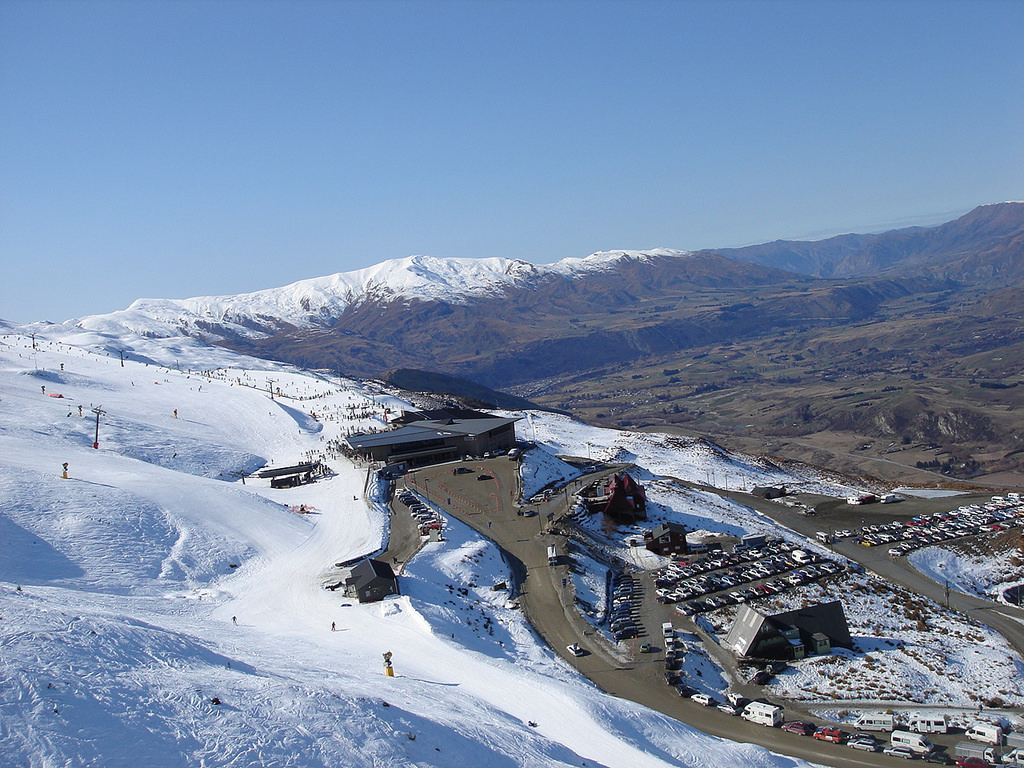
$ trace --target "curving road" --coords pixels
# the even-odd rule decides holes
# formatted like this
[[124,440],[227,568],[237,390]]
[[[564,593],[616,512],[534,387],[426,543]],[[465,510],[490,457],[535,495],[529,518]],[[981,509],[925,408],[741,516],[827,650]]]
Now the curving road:
[[[518,482],[517,463],[504,457],[475,462],[442,465],[415,470],[406,477],[406,484],[501,547],[517,582],[519,603],[535,629],[567,662],[609,694],[625,698],[661,712],[707,733],[736,741],[756,743],[777,752],[816,763],[848,768],[871,766],[906,766],[905,761],[878,753],[865,753],[760,726],[680,698],[663,680],[663,661],[658,630],[667,610],[656,602],[650,579],[639,579],[645,593],[639,609],[650,634],[642,639],[655,645],[655,653],[640,654],[637,643],[614,645],[592,627],[575,611],[566,565],[548,566],[547,547],[553,543],[563,554],[565,538],[545,531],[549,512],[555,521],[566,511],[570,495],[582,484],[578,482],[544,503],[526,506],[539,514],[528,518],[517,514]],[[908,587],[919,591],[937,586],[920,576],[914,581],[903,568],[896,576],[906,578]],[[770,514],[785,508],[738,494],[730,494]],[[566,646],[576,641],[588,652],[579,659],[566,652]],[[678,628],[694,629],[692,623],[676,615],[673,621]],[[872,568],[900,568],[900,563],[870,563]],[[811,537],[821,524],[812,521],[807,525]],[[796,529],[795,520],[784,519],[783,523]],[[718,647],[712,642],[707,648],[714,653]],[[473,470],[458,474],[458,466]]]

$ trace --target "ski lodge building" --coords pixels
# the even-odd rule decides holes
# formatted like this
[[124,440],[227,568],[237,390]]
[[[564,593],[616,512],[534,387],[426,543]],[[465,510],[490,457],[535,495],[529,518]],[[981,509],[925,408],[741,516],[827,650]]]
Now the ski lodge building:
[[833,646],[852,647],[852,642],[846,617],[840,601],[836,600],[774,615],[764,615],[746,603],[741,606],[731,628],[722,645],[742,658],[785,660],[801,659],[810,654],[828,654]]
[[389,595],[399,595],[398,580],[389,564],[379,560],[365,559],[352,566],[343,583],[345,596],[356,599],[361,603],[378,601]]
[[351,449],[369,461],[391,464],[404,463],[415,466],[460,459],[467,455],[480,456],[486,453],[506,452],[516,445],[514,425],[518,419],[498,417],[480,412],[464,411],[460,418],[417,418],[428,414],[404,414],[398,421],[402,426],[380,433],[355,435],[344,438]]

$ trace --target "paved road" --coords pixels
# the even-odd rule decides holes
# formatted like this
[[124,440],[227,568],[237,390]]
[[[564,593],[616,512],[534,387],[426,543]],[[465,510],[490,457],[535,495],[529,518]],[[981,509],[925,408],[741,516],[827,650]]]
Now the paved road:
[[[567,565],[548,566],[547,547],[553,543],[564,554],[565,537],[544,532],[549,512],[556,521],[566,510],[569,494],[562,493],[543,503],[526,506],[539,512],[534,518],[517,515],[518,482],[517,463],[504,457],[464,464],[448,464],[416,470],[405,478],[407,485],[496,543],[504,552],[518,584],[520,605],[537,632],[569,663],[609,694],[628,699],[663,713],[704,732],[736,741],[760,744],[776,752],[817,763],[847,768],[870,766],[905,766],[906,761],[819,742],[772,728],[765,728],[680,698],[664,681],[661,643],[656,630],[665,619],[665,608],[654,601],[653,584],[646,577],[638,580],[645,591],[641,612],[651,635],[642,639],[656,645],[656,653],[642,654],[637,651],[638,642],[615,645],[583,620],[572,604],[571,584],[563,589],[563,579],[568,579]],[[566,652],[566,645],[577,641],[588,653],[579,659]],[[455,474],[459,465],[473,469],[467,474]],[[676,615],[676,626],[694,626]]]

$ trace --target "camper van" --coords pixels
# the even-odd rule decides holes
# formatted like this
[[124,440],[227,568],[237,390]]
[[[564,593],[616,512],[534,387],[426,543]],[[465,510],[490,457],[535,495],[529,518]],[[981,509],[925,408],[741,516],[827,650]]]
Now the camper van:
[[924,754],[932,751],[934,746],[927,737],[923,735],[902,730],[896,730],[891,733],[890,741],[893,746],[909,748],[914,754]]
[[858,718],[855,724],[856,730],[873,731],[891,731],[896,727],[893,714],[875,713],[866,713]]
[[777,727],[781,725],[784,720],[782,707],[761,702],[751,702],[744,709],[741,716],[746,720],[769,727]]
[[965,735],[970,739],[984,743],[996,745],[1001,745],[1003,742],[1003,730],[999,726],[987,723],[975,723],[965,730]]
[[943,715],[919,715],[911,718],[908,724],[909,730],[920,733],[941,733],[943,734],[948,732],[948,723],[947,718]]
[[553,544],[547,547],[547,554],[548,562],[549,566],[553,566],[558,564],[558,557],[556,548]]

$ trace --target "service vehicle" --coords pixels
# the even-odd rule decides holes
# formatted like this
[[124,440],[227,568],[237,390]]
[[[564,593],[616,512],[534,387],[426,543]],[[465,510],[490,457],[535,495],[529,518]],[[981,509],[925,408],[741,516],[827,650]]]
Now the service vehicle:
[[998,752],[994,746],[988,746],[974,742],[959,742],[955,748],[956,754],[961,758],[976,758],[985,762],[994,763],[998,760]]

